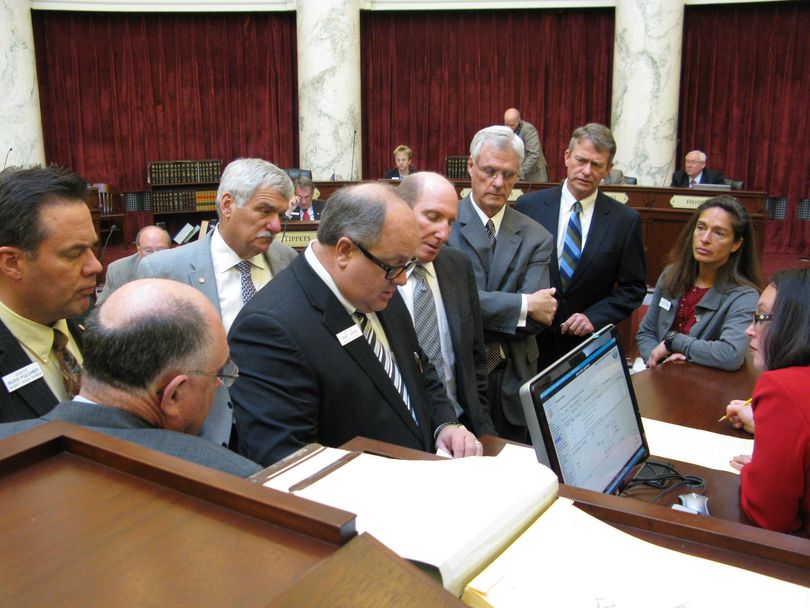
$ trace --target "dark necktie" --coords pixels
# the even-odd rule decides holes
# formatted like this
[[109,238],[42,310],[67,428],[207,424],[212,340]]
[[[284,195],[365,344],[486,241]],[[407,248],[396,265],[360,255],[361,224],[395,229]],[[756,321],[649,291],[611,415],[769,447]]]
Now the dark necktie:
[[247,260],[241,260],[236,266],[240,273],[241,293],[243,304],[245,304],[256,294],[255,286],[252,280],[251,273],[251,262]]
[[689,187],[692,188],[694,188],[696,184],[696,182],[695,178],[691,178],[690,181]]
[[563,250],[563,254],[560,263],[560,273],[563,290],[566,290],[569,285],[581,256],[582,236],[582,230],[580,216],[582,209],[581,203],[577,200],[574,204],[567,227]]
[[73,355],[67,348],[68,338],[61,331],[54,329],[53,351],[61,374],[65,390],[70,398],[74,397],[78,394],[80,389],[81,367],[76,359]]
[[416,280],[413,295],[414,323],[419,343],[436,370],[441,381],[445,383],[444,361],[441,349],[438,320],[435,301],[427,279],[427,271],[423,265],[419,264],[414,267],[413,274]]
[[[487,349],[486,368],[489,375],[500,363],[502,359],[501,354],[501,346],[500,342],[492,342],[487,344]],[[496,246],[496,236],[494,223],[490,218],[485,225],[485,228],[487,233],[490,246],[493,254]]]
[[402,378],[399,370],[394,360],[387,354],[385,349],[382,344],[378,340],[373,327],[364,313],[357,311],[354,314],[367,341],[400,395],[414,421],[418,424],[415,413],[412,409],[406,387]]

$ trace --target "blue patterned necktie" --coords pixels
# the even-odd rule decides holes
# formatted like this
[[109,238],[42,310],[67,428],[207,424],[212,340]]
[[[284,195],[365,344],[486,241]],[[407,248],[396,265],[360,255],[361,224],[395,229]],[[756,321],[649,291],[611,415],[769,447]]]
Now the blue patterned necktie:
[[365,314],[356,310],[354,316],[358,321],[364,336],[389,377],[393,383],[395,388],[400,395],[407,409],[414,421],[418,426],[418,421],[410,402],[407,390],[398,368],[393,358],[388,355],[384,347],[377,338],[372,325]]
[[573,206],[566,232],[562,256],[560,260],[560,272],[563,291],[565,291],[569,285],[581,256],[582,238],[582,229],[580,217],[582,210],[582,206],[580,202],[576,201]]
[[251,262],[247,260],[241,260],[236,266],[240,273],[241,293],[243,304],[245,304],[255,295],[256,291],[251,275]]
[[413,299],[414,323],[419,343],[435,368],[440,380],[445,384],[444,364],[439,333],[438,319],[434,297],[427,281],[427,271],[423,265],[419,264],[414,267],[413,274],[416,280]]

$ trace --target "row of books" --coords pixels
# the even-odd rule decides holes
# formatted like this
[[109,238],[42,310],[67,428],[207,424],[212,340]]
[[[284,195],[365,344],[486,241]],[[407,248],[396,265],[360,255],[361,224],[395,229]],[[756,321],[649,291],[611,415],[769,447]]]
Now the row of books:
[[222,161],[218,159],[210,160],[191,160],[161,161],[149,163],[148,168],[148,182],[153,185],[208,183],[218,183],[222,170]]
[[151,192],[147,191],[124,192],[122,193],[125,211],[152,211]]
[[151,201],[152,209],[155,213],[185,211],[215,211],[216,191],[171,190],[166,191],[156,191],[152,192]]

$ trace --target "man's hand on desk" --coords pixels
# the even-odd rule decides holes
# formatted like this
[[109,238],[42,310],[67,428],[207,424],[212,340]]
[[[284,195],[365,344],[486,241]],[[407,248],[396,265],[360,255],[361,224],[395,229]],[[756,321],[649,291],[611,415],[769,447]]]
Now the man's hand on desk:
[[658,346],[656,346],[650,354],[650,356],[646,362],[647,367],[654,367],[657,365],[669,362],[680,361],[686,361],[687,359],[683,353],[670,353],[662,341]]
[[751,461],[751,455],[740,455],[732,458],[729,462],[730,466],[739,471],[741,471],[743,467]]
[[755,428],[752,409],[750,404],[750,400],[746,401],[738,400],[732,400],[728,405],[726,409],[726,415],[734,428],[742,428],[753,435]]
[[472,433],[467,430],[464,426],[452,424],[443,427],[436,438],[435,446],[437,450],[441,449],[449,453],[455,458],[471,456],[479,456],[483,455],[483,446]]

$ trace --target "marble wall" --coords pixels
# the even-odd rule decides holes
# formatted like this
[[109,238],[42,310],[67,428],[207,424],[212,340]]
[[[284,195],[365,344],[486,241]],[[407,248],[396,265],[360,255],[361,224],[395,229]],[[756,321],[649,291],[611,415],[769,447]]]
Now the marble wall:
[[0,0],[0,89],[2,93],[0,97],[0,166],[43,163],[45,159],[42,127],[41,122],[32,26],[30,14],[31,0]]
[[614,165],[628,175],[637,177],[639,184],[668,186],[673,168],[676,163],[673,159],[677,145],[677,127],[684,11],[684,0],[617,0],[616,11],[611,125],[618,145]]
[[311,168],[314,180],[342,179],[352,180],[361,178],[361,148],[360,27],[359,0],[322,0],[316,3],[305,0],[298,0],[297,12],[299,132],[300,168]]

